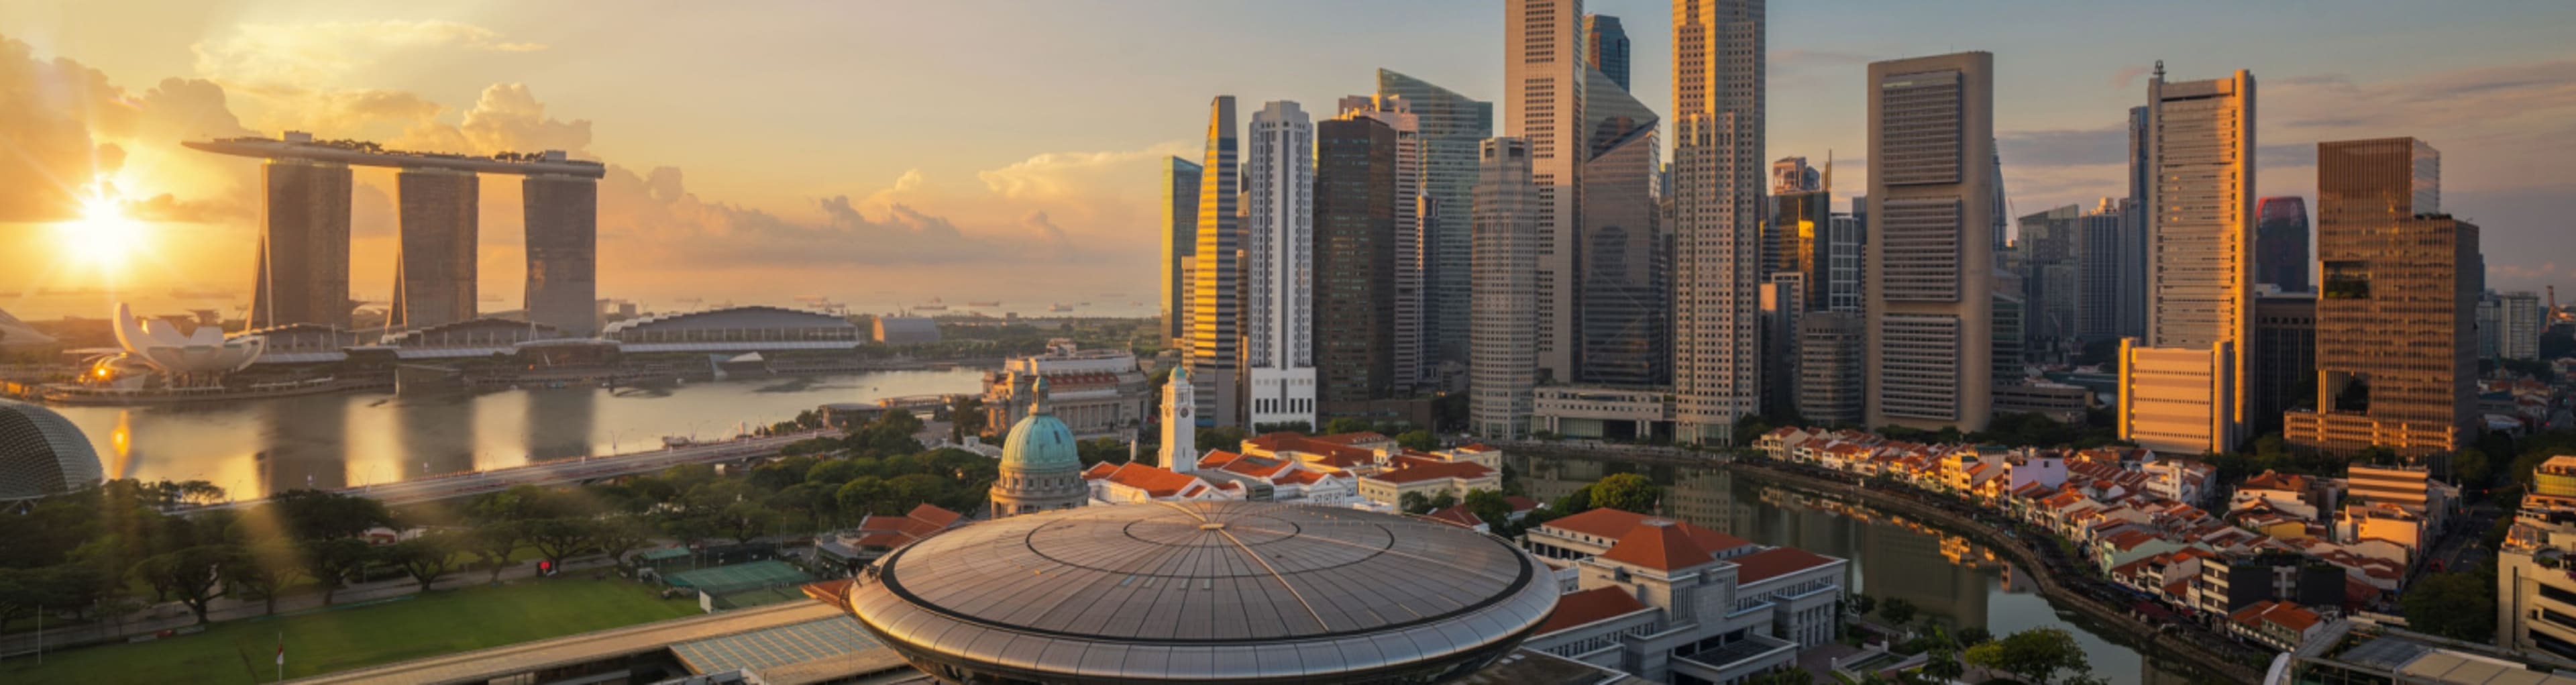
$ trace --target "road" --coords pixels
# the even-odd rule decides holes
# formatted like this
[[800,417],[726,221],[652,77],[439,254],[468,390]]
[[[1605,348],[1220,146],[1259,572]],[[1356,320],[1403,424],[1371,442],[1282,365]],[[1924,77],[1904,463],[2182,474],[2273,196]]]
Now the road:
[[[643,452],[560,460],[514,467],[347,488],[336,493],[369,497],[392,505],[466,497],[503,490],[518,485],[549,485],[655,472],[683,464],[726,462],[771,455],[789,443],[832,434],[828,429],[765,437],[747,438]],[[209,505],[207,509],[247,507],[264,500],[256,499]]]

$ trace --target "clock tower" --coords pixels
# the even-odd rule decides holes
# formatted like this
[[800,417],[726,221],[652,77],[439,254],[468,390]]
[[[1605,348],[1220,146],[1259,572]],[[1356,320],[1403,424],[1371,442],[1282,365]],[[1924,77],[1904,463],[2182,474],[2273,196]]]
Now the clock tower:
[[1189,473],[1194,471],[1197,460],[1195,441],[1194,389],[1187,364],[1174,368],[1166,385],[1160,418],[1162,425],[1161,444],[1158,456],[1162,467],[1177,473]]

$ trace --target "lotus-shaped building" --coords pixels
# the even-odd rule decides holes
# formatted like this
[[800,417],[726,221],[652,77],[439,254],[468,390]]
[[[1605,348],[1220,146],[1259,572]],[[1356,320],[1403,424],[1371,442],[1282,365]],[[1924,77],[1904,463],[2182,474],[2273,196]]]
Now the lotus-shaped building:
[[229,373],[246,367],[264,351],[265,340],[257,336],[243,336],[227,340],[218,326],[198,326],[191,334],[183,335],[169,322],[157,319],[139,321],[132,314],[129,305],[119,303],[114,321],[117,339],[129,360],[138,361],[173,378]]

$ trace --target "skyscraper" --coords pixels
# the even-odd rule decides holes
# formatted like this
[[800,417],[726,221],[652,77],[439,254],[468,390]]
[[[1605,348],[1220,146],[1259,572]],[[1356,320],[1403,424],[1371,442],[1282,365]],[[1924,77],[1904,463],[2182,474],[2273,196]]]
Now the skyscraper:
[[2129,211],[2125,201],[2105,197],[2094,211],[2080,215],[2075,220],[2075,270],[2077,285],[2074,310],[2076,338],[2081,343],[2115,340],[2121,337],[2121,315],[2127,309],[2123,294],[2127,292],[2121,279],[2130,274],[2128,264],[2135,242],[2128,219]]
[[1863,319],[1856,313],[1832,311],[1812,313],[1801,317],[1797,393],[1799,415],[1809,422],[1820,425],[1856,425],[1864,419],[1864,380],[1863,365],[1865,332]]
[[1474,226],[1473,331],[1469,415],[1471,433],[1490,438],[1516,438],[1525,435],[1534,402],[1530,392],[1538,382],[1534,344],[1539,280],[1536,273],[1539,217],[1543,208],[1539,187],[1535,183],[1529,142],[1516,138],[1500,137],[1487,140],[1480,152],[1480,175],[1474,194]]
[[1427,219],[1435,209],[1424,189],[1425,146],[1420,134],[1420,118],[1412,112],[1410,102],[1399,96],[1350,96],[1343,98],[1342,117],[1372,119],[1390,127],[1395,137],[1392,219],[1392,238],[1388,244],[1392,261],[1392,313],[1389,392],[1402,397],[1417,394],[1426,379],[1427,340],[1431,314],[1426,307],[1426,285],[1431,225]]
[[2316,318],[2317,395],[2315,408],[2287,414],[2285,433],[2291,443],[2347,456],[2374,445],[2408,456],[2450,452],[2470,442],[2477,414],[2473,319],[2479,281],[2479,228],[2441,213],[2438,152],[2418,139],[2391,138],[2320,143],[2318,147],[2318,256],[2322,271]]
[[1785,157],[1773,163],[1768,211],[1761,226],[1762,274],[1766,280],[1770,274],[1789,272],[1801,274],[1806,292],[1799,297],[1807,310],[1818,310],[1827,306],[1831,277],[1831,245],[1828,233],[1832,219],[1830,191],[1824,187],[1821,174],[1802,157]]
[[2078,256],[2080,207],[2072,204],[2017,218],[2019,237],[2014,246],[2020,257],[2023,286],[2020,293],[2026,308],[2024,319],[2024,350],[2034,359],[2057,360],[2074,345],[2081,293]]
[[[2121,435],[2158,451],[2215,453],[2235,448],[2247,421],[2252,333],[2253,277],[2255,81],[2241,69],[2228,78],[2168,83],[2160,62],[2149,81],[2146,129],[2148,264],[2147,334],[2138,343],[2156,366],[2123,373]],[[2195,370],[2183,360],[2192,355],[2208,359],[2208,368]],[[2207,397],[2198,390],[2205,386],[2220,389]],[[2189,392],[2169,393],[2169,388],[2191,388]]]
[[2281,292],[2306,292],[2309,288],[2309,266],[2311,261],[2309,251],[2310,229],[2304,198],[2297,196],[2262,197],[2258,203],[2254,255],[2255,284],[2276,286]]
[[262,166],[266,213],[257,258],[257,280],[247,326],[258,328],[300,323],[313,323],[345,328],[350,325],[349,275],[351,171],[341,163],[281,157],[271,159]]
[[1191,325],[1189,310],[1192,274],[1197,244],[1197,205],[1202,166],[1177,157],[1169,157],[1164,166],[1164,208],[1162,236],[1163,271],[1161,287],[1164,338],[1185,349]]
[[1312,295],[1317,398],[1322,403],[1362,402],[1390,396],[1394,372],[1395,290],[1399,142],[1394,128],[1375,118],[1347,115],[1315,124],[1314,234]]
[[477,258],[479,177],[470,171],[430,168],[404,169],[396,175],[400,231],[389,326],[396,329],[420,328],[471,319],[477,315]]
[[1314,252],[1314,124],[1295,102],[1271,101],[1251,117],[1242,175],[1245,222],[1242,227],[1245,258],[1244,346],[1249,423],[1254,426],[1302,422],[1311,427],[1317,424],[1313,299],[1315,267]]
[[1588,65],[1600,71],[1621,90],[1630,89],[1630,41],[1618,17],[1594,14],[1584,16]]
[[1482,141],[1493,135],[1493,105],[1400,73],[1382,69],[1377,72],[1377,94],[1381,100],[1400,97],[1419,120],[1422,151],[1421,182],[1424,209],[1419,210],[1423,239],[1424,320],[1424,375],[1463,380],[1469,356],[1472,197],[1479,174],[1479,151]]
[[1969,52],[1871,63],[1868,70],[1869,182],[1866,292],[1869,339],[1866,349],[1867,425],[1982,430],[1991,410],[1992,280],[1997,261],[1990,240],[1995,155],[1992,149],[1993,57],[1989,52]]
[[1673,4],[1675,140],[1673,169],[1675,321],[1674,326],[1676,439],[1685,443],[1727,444],[1738,420],[1757,411],[1759,384],[1757,311],[1761,261],[1758,229],[1764,177],[1765,7],[1764,0],[1697,0]]
[[2500,295],[2501,323],[2499,330],[2498,357],[2506,359],[2539,360],[2539,339],[2547,327],[2543,308],[2537,294],[2527,291],[2506,292]]
[[598,329],[596,273],[597,229],[597,178],[569,174],[533,173],[522,179],[523,209],[527,263],[524,301],[529,322],[552,328],[566,336],[589,337]]
[[1579,358],[1574,382],[1631,387],[1658,386],[1669,382],[1669,302],[1663,269],[1663,234],[1654,188],[1660,152],[1656,134],[1658,117],[1600,71],[1587,69],[1586,127],[1590,132],[1581,178],[1583,209],[1580,218]]
[[[1862,217],[1864,213],[1837,213],[1830,216],[1827,234],[1828,287],[1825,310],[1858,315],[1863,311],[1865,272],[1866,230]],[[1866,198],[1854,198],[1854,204],[1865,211]]]
[[1241,240],[1238,223],[1237,129],[1234,97],[1220,96],[1213,99],[1197,199],[1197,230],[1191,296],[1188,359],[1200,423],[1215,426],[1245,426],[1240,401]]
[[2313,394],[2301,395],[2316,379],[2316,298],[2314,293],[2258,294],[2255,312],[2255,338],[2250,351],[2256,376],[2248,380],[2251,387],[2250,429],[2257,434],[2282,430],[2283,415],[2294,406],[2312,401]]
[[1581,0],[1507,0],[1505,4],[1505,117],[1500,135],[1527,141],[1541,209],[1539,217],[1537,317],[1534,344],[1541,381],[1572,379],[1579,323],[1576,319],[1577,190],[1590,132],[1583,130],[1586,70]]
[[2129,239],[2120,267],[2119,286],[2118,335],[2122,337],[2146,337],[2148,222],[2146,216],[2149,193],[2147,182],[2151,174],[2147,153],[2148,146],[2147,107],[2130,108],[2127,124],[2129,134],[2128,165],[2129,194],[2123,210],[2127,225],[2124,230]]

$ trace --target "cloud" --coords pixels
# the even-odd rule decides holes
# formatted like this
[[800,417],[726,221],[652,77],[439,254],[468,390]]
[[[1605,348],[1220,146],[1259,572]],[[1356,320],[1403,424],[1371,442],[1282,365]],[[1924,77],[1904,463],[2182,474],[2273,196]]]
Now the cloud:
[[[25,42],[0,37],[0,152],[0,215],[0,222],[48,222],[77,217],[83,196],[114,188],[121,181],[158,181],[158,177],[220,174],[203,168],[207,161],[173,155],[178,140],[195,135],[239,135],[246,132],[228,110],[223,89],[209,82],[169,78],[146,92],[134,95],[112,84],[102,72],[66,58],[39,59]],[[187,201],[176,197],[148,201],[143,210],[199,217],[239,213],[239,207],[223,208],[204,200]],[[156,183],[123,184],[160,189]]]
[[1020,200],[1060,199],[1077,195],[1094,187],[1104,174],[1115,173],[1122,167],[1136,166],[1140,162],[1158,162],[1168,157],[1186,155],[1195,151],[1185,142],[1173,141],[1135,151],[1043,153],[998,169],[981,171],[976,175],[989,189],[1005,198]]
[[262,88],[286,88],[298,90],[333,87],[405,51],[450,50],[516,52],[543,50],[543,45],[505,40],[496,31],[460,22],[387,20],[364,22],[326,22],[295,24],[241,24],[231,34],[193,45],[196,70],[224,82]]
[[2146,66],[2132,66],[2122,68],[2113,74],[2110,79],[2110,85],[2115,90],[2130,90],[2138,80],[2151,72],[2151,68]]
[[2011,169],[2017,166],[2042,167],[2076,166],[2102,164],[2126,164],[2128,133],[2125,123],[2101,128],[2074,130],[2017,131],[2001,133],[1996,137],[2005,168]]

